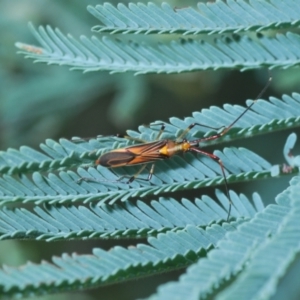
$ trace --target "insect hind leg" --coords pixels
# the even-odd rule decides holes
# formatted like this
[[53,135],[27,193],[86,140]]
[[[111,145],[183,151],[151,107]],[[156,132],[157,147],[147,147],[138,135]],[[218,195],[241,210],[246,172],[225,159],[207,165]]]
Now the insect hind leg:
[[223,163],[219,157],[211,153],[206,152],[196,147],[190,147],[190,149],[189,150],[209,157],[218,163],[220,166],[224,180],[225,185],[226,193],[229,203],[228,213],[227,217],[227,221],[229,221],[230,216],[231,212],[232,205],[233,205],[229,192],[227,179],[225,173],[225,169]]

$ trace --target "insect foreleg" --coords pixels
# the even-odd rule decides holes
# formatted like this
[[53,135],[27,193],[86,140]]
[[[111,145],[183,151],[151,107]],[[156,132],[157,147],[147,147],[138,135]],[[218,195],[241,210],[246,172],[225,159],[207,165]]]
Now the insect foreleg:
[[176,142],[179,142],[183,140],[186,135],[187,135],[190,130],[196,126],[199,126],[215,130],[217,131],[226,126],[222,126],[218,128],[213,127],[205,125],[198,123],[192,123],[192,124],[188,126],[189,127],[185,129],[176,140]]

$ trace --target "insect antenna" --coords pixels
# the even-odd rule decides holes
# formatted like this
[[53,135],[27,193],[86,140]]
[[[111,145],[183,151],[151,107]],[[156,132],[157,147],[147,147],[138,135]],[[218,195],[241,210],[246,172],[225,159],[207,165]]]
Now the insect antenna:
[[261,91],[253,101],[238,117],[229,125],[222,130],[221,135],[221,136],[225,134],[241,119],[252,107],[257,101],[266,91],[270,85],[272,81],[272,77],[270,71],[269,72],[269,78],[263,89]]

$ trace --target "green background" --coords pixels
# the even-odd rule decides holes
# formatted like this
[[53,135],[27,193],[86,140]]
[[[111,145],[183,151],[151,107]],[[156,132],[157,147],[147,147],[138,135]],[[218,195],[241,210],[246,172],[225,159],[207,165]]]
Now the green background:
[[[11,147],[15,148],[26,145],[36,148],[47,138],[57,139],[61,137],[69,138],[73,136],[92,137],[101,134],[105,135],[124,133],[128,129],[136,130],[139,124],[148,124],[156,120],[167,121],[169,117],[175,116],[181,118],[188,116],[194,111],[214,105],[220,106],[225,103],[244,105],[247,99],[254,99],[267,82],[268,74],[266,70],[249,71],[242,73],[238,71],[210,71],[171,75],[145,75],[135,76],[131,73],[110,75],[106,72],[82,73],[78,71],[69,71],[67,67],[49,66],[42,64],[33,64],[32,60],[25,60],[23,56],[18,55],[14,43],[18,41],[38,45],[26,26],[30,20],[35,26],[48,24],[76,37],[82,34],[91,36],[90,28],[99,22],[87,12],[86,6],[101,3],[94,0],[85,1],[79,0],[1,0],[0,5],[0,144],[1,151]],[[117,241],[94,240],[94,241],[76,241],[48,243],[44,242],[17,241],[1,241],[0,262],[8,265],[19,266],[29,260],[38,263],[43,259],[50,260],[53,255],[60,256],[62,252],[86,254],[91,253],[91,248],[98,247],[108,249],[117,244],[128,245],[136,244],[135,240]],[[50,296],[46,299],[131,299],[145,297],[154,292],[157,285],[170,279],[177,280],[181,270],[168,274],[164,274],[126,283],[100,288],[96,290],[73,294]],[[284,163],[282,149],[290,130],[234,143],[234,146],[246,147],[262,156],[272,163]],[[266,99],[270,95],[280,97],[283,93],[300,92],[299,70],[279,70],[272,73],[274,78],[271,86],[262,98]],[[229,187],[250,195],[257,190],[265,201],[273,200],[275,195],[286,187],[290,178],[287,177],[278,185],[276,179],[257,182],[241,186],[235,185]],[[145,39],[155,42],[165,36],[134,36],[130,39]],[[191,191],[193,197],[213,193],[208,189]],[[181,1],[167,1],[173,6],[182,7]],[[197,1],[184,1],[185,6]]]

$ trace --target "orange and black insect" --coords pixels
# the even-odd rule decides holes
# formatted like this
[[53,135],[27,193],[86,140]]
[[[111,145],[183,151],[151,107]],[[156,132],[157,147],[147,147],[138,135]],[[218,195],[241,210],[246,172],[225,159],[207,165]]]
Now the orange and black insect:
[[[213,154],[204,151],[199,147],[200,143],[220,138],[230,130],[254,104],[259,97],[263,94],[268,87],[272,79],[270,76],[268,82],[253,102],[229,125],[227,127],[215,128],[198,123],[194,123],[188,126],[188,127],[176,140],[166,139],[160,139],[161,136],[165,128],[164,124],[160,124],[161,128],[155,141],[151,142],[147,142],[137,139],[132,139],[141,142],[141,144],[134,145],[123,148],[112,150],[100,156],[95,162],[95,164],[110,168],[129,166],[143,164],[142,168],[134,175],[129,177],[128,184],[135,180],[140,173],[144,170],[148,163],[153,163],[158,160],[162,160],[170,158],[175,155],[184,152],[195,152],[209,157],[216,161],[220,166],[224,178],[226,189],[226,193],[230,203],[229,207],[228,216],[229,218],[232,204],[229,194],[227,180],[225,175],[224,166],[220,158]],[[196,126],[200,126],[216,130],[221,130],[221,132],[214,135],[189,141],[184,138],[191,129]],[[152,164],[147,180],[151,180],[154,170],[155,164]],[[85,178],[81,178],[80,181],[84,180],[87,181],[99,181],[95,179]],[[119,181],[127,176],[123,176],[118,179]]]

